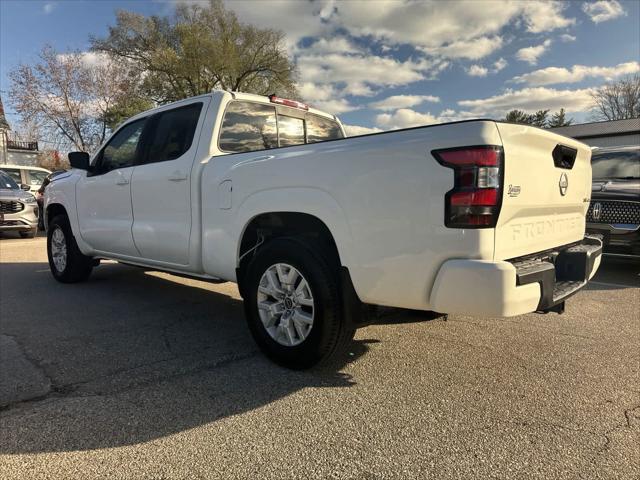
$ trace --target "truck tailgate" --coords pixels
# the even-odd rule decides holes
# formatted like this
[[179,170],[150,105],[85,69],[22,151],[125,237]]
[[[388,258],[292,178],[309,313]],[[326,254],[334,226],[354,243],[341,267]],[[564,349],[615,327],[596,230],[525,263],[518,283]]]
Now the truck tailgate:
[[534,127],[502,123],[496,123],[503,143],[504,155],[504,183],[502,205],[495,233],[495,259],[509,259],[542,251],[582,240],[585,233],[585,217],[591,194],[591,149],[583,143]]

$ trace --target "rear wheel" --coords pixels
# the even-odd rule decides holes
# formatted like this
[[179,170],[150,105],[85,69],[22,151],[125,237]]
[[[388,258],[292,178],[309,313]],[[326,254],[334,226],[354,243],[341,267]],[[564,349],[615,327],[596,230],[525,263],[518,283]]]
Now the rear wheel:
[[319,363],[327,363],[340,355],[353,337],[355,330],[350,319],[345,317],[339,292],[339,282],[336,272],[331,269],[325,257],[316,249],[302,240],[284,238],[274,240],[258,251],[248,268],[244,288],[246,293],[245,307],[248,324],[254,338],[261,349],[269,358],[286,367],[296,369],[308,368]]
[[93,267],[93,258],[81,254],[71,230],[68,219],[65,215],[58,215],[52,219],[47,232],[47,250],[50,269],[55,279],[63,283],[74,283],[86,280],[89,276]]

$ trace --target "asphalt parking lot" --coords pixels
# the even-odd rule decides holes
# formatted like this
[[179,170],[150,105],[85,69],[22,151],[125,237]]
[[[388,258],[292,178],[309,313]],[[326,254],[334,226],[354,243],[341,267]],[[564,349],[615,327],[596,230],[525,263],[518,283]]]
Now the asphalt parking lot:
[[454,316],[432,319],[414,312],[388,311],[377,324],[361,329],[338,369],[327,371],[292,372],[273,365],[256,350],[244,322],[241,302],[233,284],[214,285],[110,263],[99,266],[87,283],[72,285],[56,284],[48,270],[44,238],[22,240],[9,236],[0,239],[0,477],[4,479],[43,478],[271,478],[275,479],[342,478],[546,478],[640,478],[640,264],[607,260],[592,285],[568,301],[566,314],[530,315],[507,319]]

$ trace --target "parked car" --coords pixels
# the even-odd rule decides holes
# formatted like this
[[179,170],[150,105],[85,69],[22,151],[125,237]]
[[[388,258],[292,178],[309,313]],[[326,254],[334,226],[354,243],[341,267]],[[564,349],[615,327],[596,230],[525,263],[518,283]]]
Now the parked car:
[[2,170],[13,178],[15,182],[21,185],[27,185],[30,187],[30,191],[35,194],[41,186],[44,180],[52,171],[39,167],[15,165],[5,165],[1,165]]
[[624,256],[640,256],[640,146],[624,146],[622,147],[600,148],[593,151],[592,158],[593,179],[591,204],[587,213],[587,231],[602,235],[605,254]]
[[38,204],[39,210],[39,215],[38,230],[45,230],[43,209],[44,203],[44,193],[47,186],[51,181],[51,179],[58,175],[66,172],[66,170],[57,170],[47,175],[44,179],[40,187],[35,194],[36,200]]
[[22,189],[10,176],[0,169],[0,232],[11,231],[18,231],[21,237],[26,238],[31,238],[35,236],[37,232],[38,214],[38,207],[35,197],[29,192]]
[[91,159],[85,152],[68,155],[73,171],[55,177],[44,193],[49,265],[56,281],[70,283],[86,280],[100,257],[205,280],[238,282],[252,336],[266,355],[289,368],[304,368],[332,358],[351,340],[356,327],[366,322],[366,304],[485,316],[511,316],[536,311],[563,311],[565,299],[582,288],[598,269],[601,255],[601,240],[585,236],[585,217],[591,193],[591,149],[582,143],[541,129],[486,120],[464,121],[346,138],[339,119],[294,100],[218,91],[139,113],[121,126]]

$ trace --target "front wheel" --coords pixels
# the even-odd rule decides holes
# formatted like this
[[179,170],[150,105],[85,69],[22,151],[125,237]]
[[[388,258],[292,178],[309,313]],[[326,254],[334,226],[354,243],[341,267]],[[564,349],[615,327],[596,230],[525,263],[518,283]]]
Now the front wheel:
[[249,327],[254,338],[263,352],[274,361],[289,368],[302,369],[330,361],[341,354],[353,337],[355,329],[350,319],[345,317],[340,296],[338,277],[321,252],[302,240],[285,238],[274,240],[259,250],[249,266],[245,280],[245,308]]
[[78,247],[72,232],[68,219],[65,215],[58,215],[52,219],[47,232],[47,250],[50,269],[55,279],[63,283],[74,283],[86,280],[89,276],[93,267],[93,259],[82,254]]

